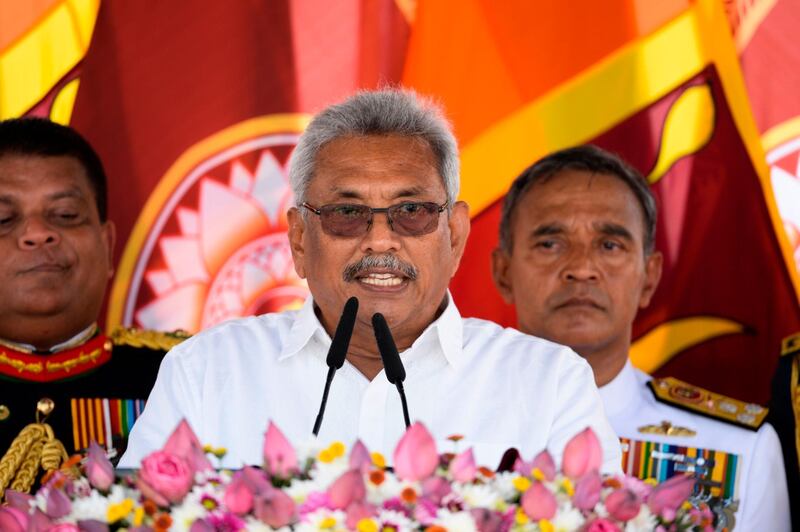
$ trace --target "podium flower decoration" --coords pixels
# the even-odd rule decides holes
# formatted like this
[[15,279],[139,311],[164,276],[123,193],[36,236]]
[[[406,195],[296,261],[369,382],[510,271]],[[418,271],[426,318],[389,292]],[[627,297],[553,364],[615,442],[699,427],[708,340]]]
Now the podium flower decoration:
[[100,448],[92,445],[84,462],[83,476],[75,480],[59,472],[51,476],[35,496],[7,491],[7,505],[0,508],[0,529],[11,532],[36,531],[100,532],[126,529],[132,532],[188,531],[192,532],[279,531],[453,531],[493,532],[582,530],[591,532],[712,530],[712,515],[707,508],[694,508],[686,503],[695,485],[690,477],[676,477],[656,486],[626,476],[600,476],[601,450],[596,436],[589,428],[576,435],[565,447],[560,472],[551,456],[545,450],[528,461],[518,457],[512,471],[496,472],[477,465],[471,448],[440,454],[429,431],[420,423],[413,424],[398,443],[392,457],[393,470],[382,455],[370,452],[358,441],[349,451],[339,441],[323,448],[317,441],[306,451],[297,451],[275,425],[270,423],[264,438],[262,468],[248,466],[238,471],[214,470],[197,438],[187,424],[182,421],[163,448],[145,458],[137,474],[114,479],[111,466]]

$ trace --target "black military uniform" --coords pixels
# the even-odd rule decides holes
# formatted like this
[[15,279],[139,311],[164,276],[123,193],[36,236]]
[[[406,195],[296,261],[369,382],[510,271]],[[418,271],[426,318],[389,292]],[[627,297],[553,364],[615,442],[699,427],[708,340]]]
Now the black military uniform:
[[51,427],[56,439],[62,442],[67,455],[83,450],[94,440],[107,450],[110,456],[119,457],[125,450],[128,433],[142,409],[156,378],[161,360],[169,349],[187,337],[181,333],[162,333],[121,328],[106,336],[94,328],[85,340],[54,353],[40,354],[0,340],[0,456],[4,455],[22,430],[31,423],[43,422]]
[[785,466],[787,474],[787,483],[789,494],[793,530],[800,530],[800,332],[785,339],[782,346],[782,354],[772,384],[772,395],[768,420],[774,427],[781,441]]

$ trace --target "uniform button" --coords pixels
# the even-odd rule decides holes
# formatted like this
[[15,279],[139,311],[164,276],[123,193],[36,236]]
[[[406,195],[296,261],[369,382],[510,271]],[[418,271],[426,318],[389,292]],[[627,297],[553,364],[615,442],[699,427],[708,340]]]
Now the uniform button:
[[10,409],[5,405],[0,405],[0,421],[4,421],[10,417]]
[[47,417],[53,410],[55,405],[53,400],[47,397],[43,397],[43,398],[39,400],[37,404],[37,408],[38,412]]

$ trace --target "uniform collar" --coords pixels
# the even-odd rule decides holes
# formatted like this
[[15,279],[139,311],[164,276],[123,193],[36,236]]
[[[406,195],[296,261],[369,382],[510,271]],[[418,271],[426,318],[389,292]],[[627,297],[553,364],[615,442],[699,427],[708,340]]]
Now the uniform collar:
[[96,335],[99,329],[96,323],[92,324],[69,339],[56,345],[51,347],[45,352],[39,351],[34,345],[30,344],[10,341],[11,340],[0,339],[0,345],[4,345],[10,348],[23,353],[35,353],[40,354],[57,353],[83,344]]
[[[463,335],[463,325],[461,316],[448,290],[447,296],[447,304],[441,315],[423,331],[413,344],[410,350],[427,343],[433,336],[448,363],[458,369],[462,363],[463,359],[462,339]],[[303,305],[296,315],[288,336],[282,347],[279,360],[283,360],[298,353],[316,336],[327,349],[331,342],[331,338],[325,330],[315,312],[315,306],[312,297],[308,297]]]
[[607,384],[598,388],[607,416],[615,416],[622,412],[638,401],[639,389],[639,379],[637,378],[636,371],[628,358],[625,365],[619,373]]

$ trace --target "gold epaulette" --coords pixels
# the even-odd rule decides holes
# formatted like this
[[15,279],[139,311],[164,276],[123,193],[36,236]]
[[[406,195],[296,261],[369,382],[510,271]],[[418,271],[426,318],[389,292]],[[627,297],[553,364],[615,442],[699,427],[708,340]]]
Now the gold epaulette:
[[115,346],[145,347],[150,349],[167,351],[191,336],[184,331],[164,332],[125,327],[118,327],[111,332],[110,337]]
[[796,354],[800,354],[800,332],[794,334],[783,339],[782,344],[781,352],[781,356],[791,356]]
[[671,377],[665,378],[655,378],[648,383],[658,401],[698,414],[721,421],[731,423],[752,430],[758,430],[765,420],[768,412],[768,408],[752,403],[748,403],[719,394],[715,393]]

